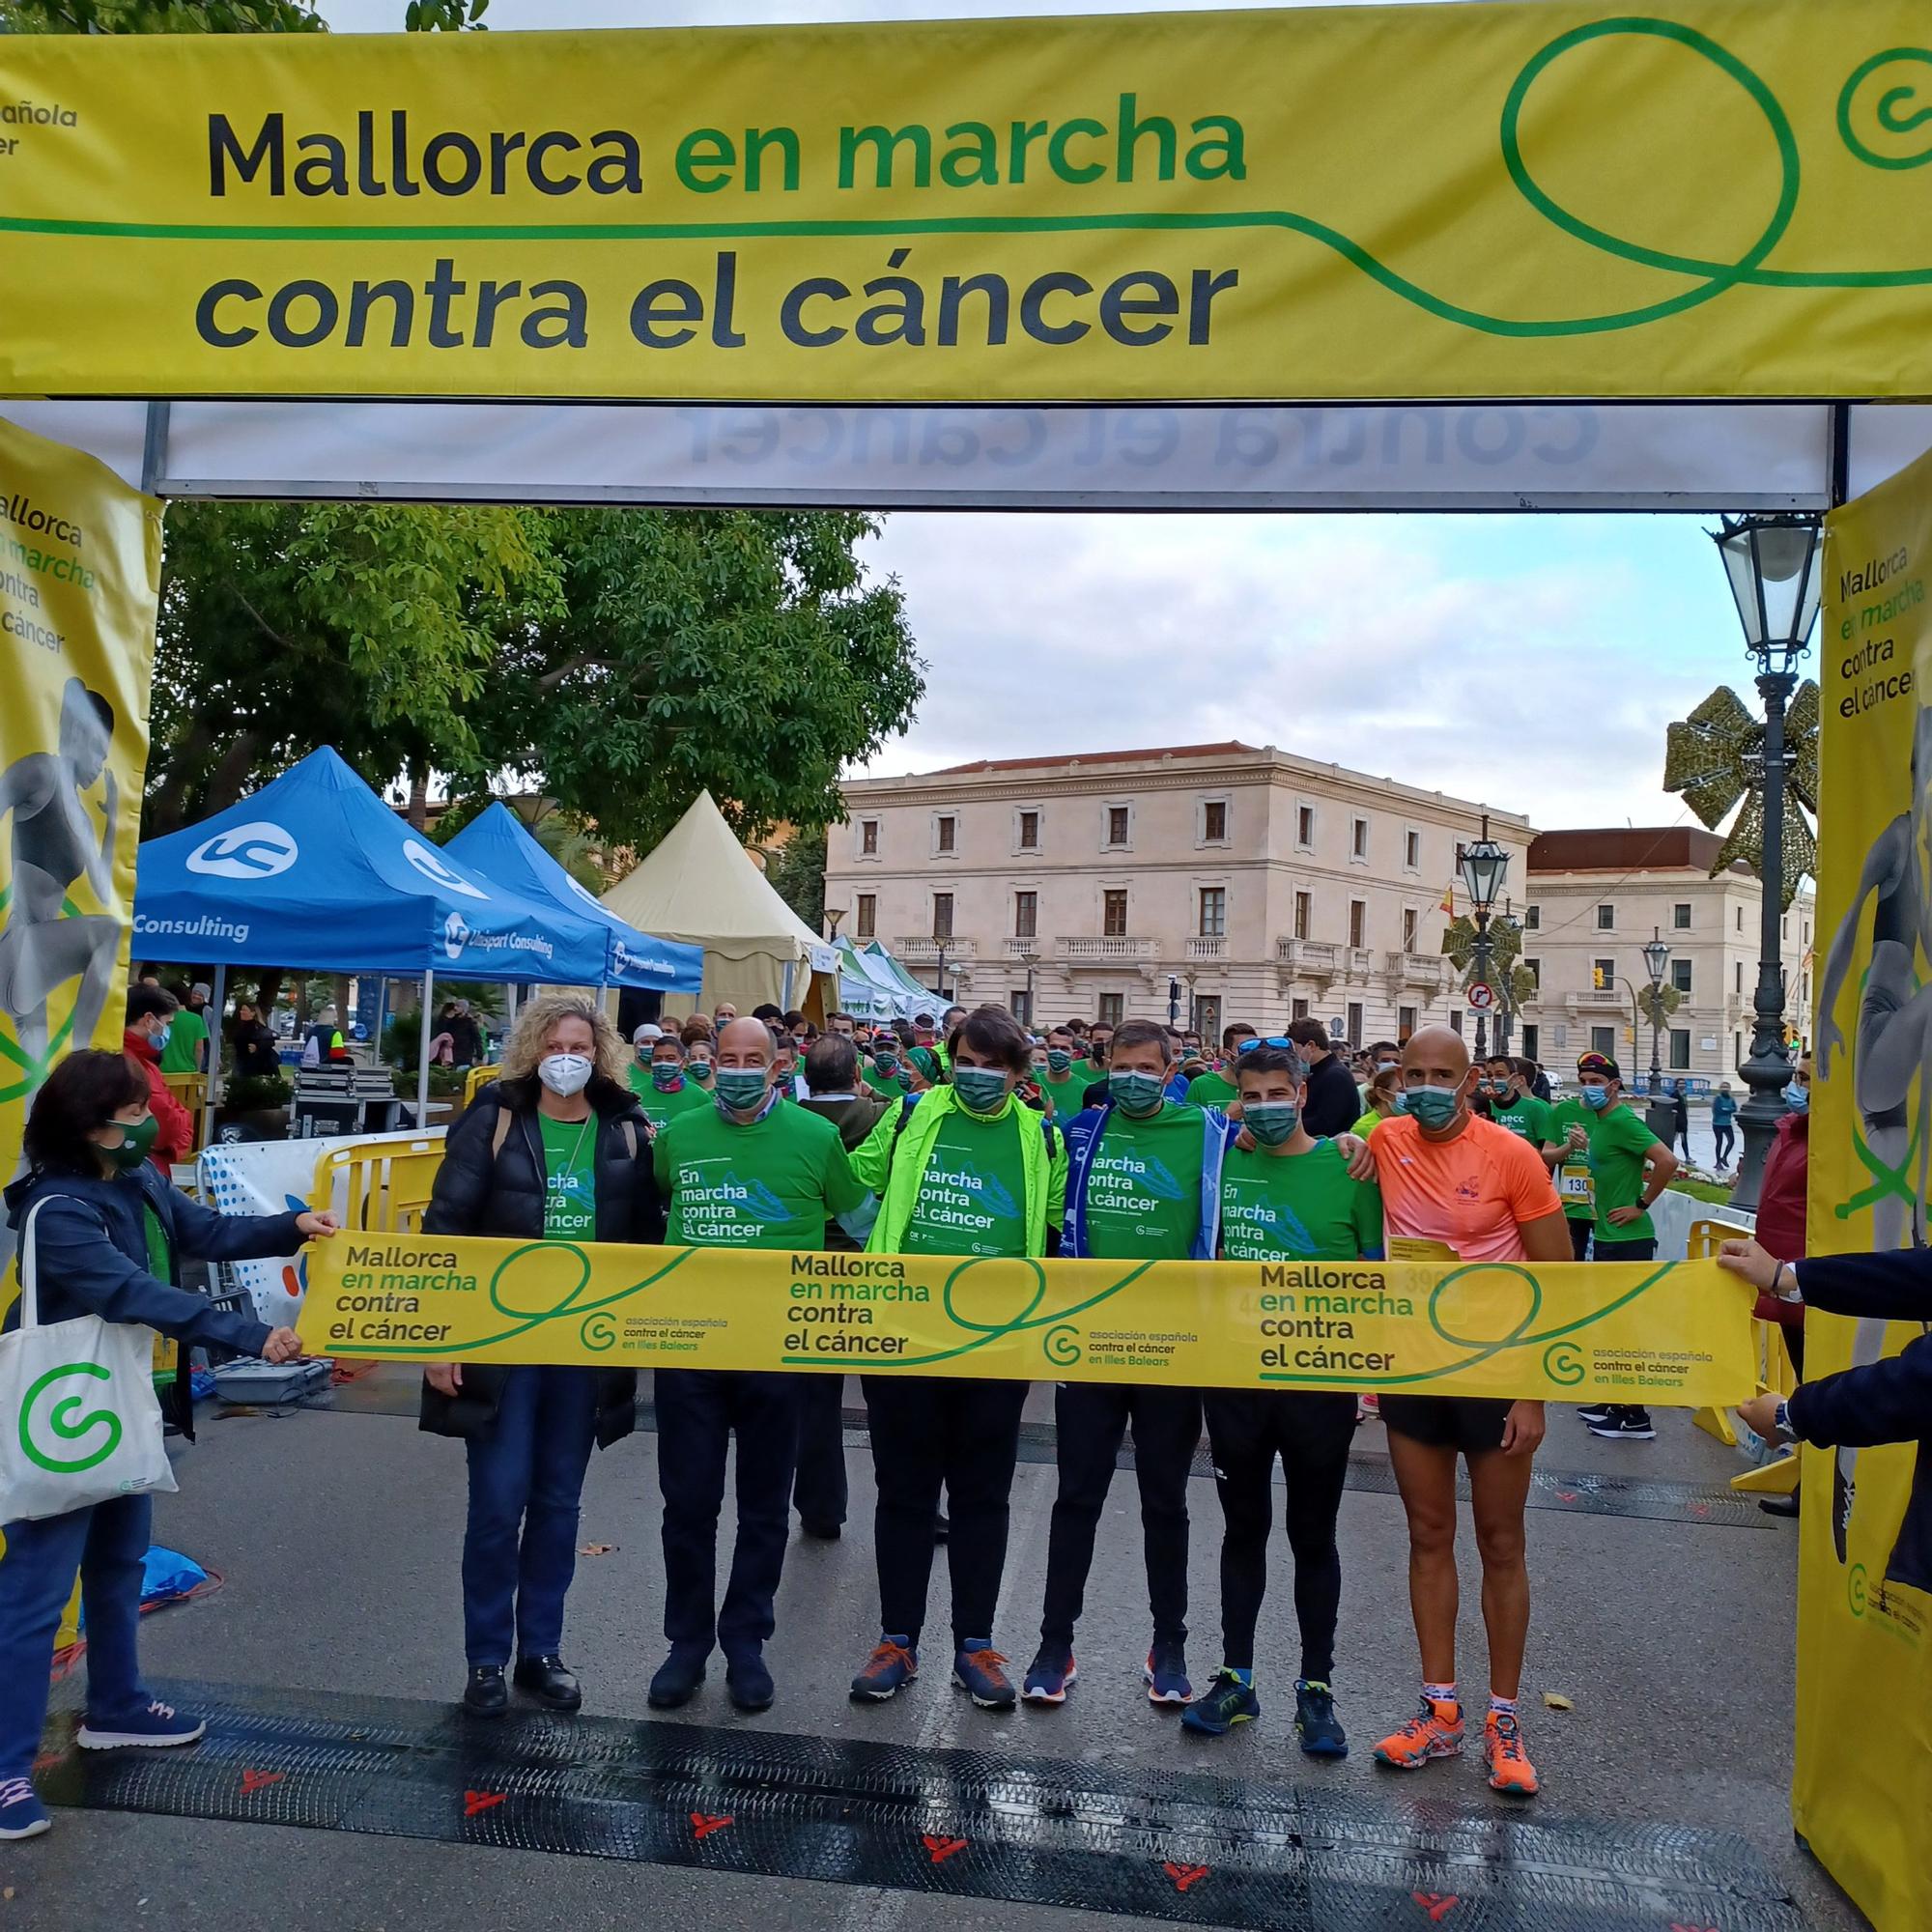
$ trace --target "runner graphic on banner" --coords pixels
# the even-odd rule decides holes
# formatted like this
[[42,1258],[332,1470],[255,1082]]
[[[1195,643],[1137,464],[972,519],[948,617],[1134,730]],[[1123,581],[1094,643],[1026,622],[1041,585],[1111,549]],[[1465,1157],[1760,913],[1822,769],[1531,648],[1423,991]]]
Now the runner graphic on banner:
[[[117,991],[126,975],[140,802],[148,746],[148,700],[160,569],[160,504],[125,485],[98,461],[0,421],[0,1182],[16,1173],[26,1105],[55,1060],[73,1045],[119,1046],[124,1024]],[[12,1236],[0,1228],[0,1304],[11,1300]]]
[[[1857,1253],[1928,1243],[1927,1170],[1932,1158],[1932,613],[1925,601],[1932,557],[1932,458],[1830,517],[1820,653],[1823,722],[1818,930],[1825,952],[1816,1020],[1806,1249],[1815,1253]],[[1906,1513],[1932,1511],[1932,1484],[1908,1446],[1806,1453],[1802,1538],[1795,1823],[1880,1931],[1932,1924],[1932,1874],[1923,1858],[1923,1823],[1932,1812],[1932,1600],[1902,1578],[1895,1558]],[[1812,1313],[1806,1316],[1806,1372],[1811,1379],[1897,1351],[1918,1329]]]

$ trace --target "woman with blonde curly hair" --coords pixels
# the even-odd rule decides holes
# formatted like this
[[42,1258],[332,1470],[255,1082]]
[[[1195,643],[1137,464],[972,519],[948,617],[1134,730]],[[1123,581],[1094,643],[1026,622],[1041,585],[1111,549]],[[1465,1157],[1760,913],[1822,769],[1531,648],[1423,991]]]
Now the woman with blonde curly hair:
[[[607,1448],[635,1427],[635,1371],[555,1367],[438,1364],[426,1370],[420,1427],[466,1441],[469,1498],[462,1573],[469,1678],[462,1703],[474,1716],[499,1716],[508,1705],[507,1668],[515,1658],[514,1683],[548,1708],[572,1712],[582,1705],[581,1687],[560,1657],[564,1602],[574,1572],[581,1492],[593,1443]],[[585,995],[547,992],[525,1005],[506,1045],[497,1080],[483,1087],[449,1136],[422,1230],[426,1234],[654,1243],[664,1236],[665,1210],[653,1177],[649,1128],[626,1082],[626,1052],[601,1005]]]

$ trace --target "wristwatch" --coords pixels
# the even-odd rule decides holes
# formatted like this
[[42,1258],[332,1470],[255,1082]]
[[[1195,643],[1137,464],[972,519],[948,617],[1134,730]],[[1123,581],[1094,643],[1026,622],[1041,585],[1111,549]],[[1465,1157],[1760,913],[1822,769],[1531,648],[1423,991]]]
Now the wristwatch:
[[1800,1438],[1790,1420],[1787,1400],[1780,1399],[1774,1412],[1773,1424],[1776,1434],[1786,1443],[1796,1444]]

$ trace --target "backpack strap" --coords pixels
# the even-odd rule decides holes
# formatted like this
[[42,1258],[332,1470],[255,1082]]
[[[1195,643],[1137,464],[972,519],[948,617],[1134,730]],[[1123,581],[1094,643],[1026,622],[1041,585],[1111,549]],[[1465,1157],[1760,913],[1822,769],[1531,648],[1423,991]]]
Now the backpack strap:
[[513,1109],[498,1102],[497,1119],[492,1136],[491,1152],[493,1165],[499,1155],[511,1129],[514,1119]]
[[639,1150],[636,1122],[628,1118],[619,1122],[628,1159],[635,1163]]

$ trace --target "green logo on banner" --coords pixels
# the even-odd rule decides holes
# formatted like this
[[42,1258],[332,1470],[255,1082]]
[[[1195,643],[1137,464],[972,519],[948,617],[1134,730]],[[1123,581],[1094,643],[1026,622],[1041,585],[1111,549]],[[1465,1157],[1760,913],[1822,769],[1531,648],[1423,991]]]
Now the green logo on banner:
[[50,1454],[34,1439],[33,1415],[35,1402],[53,1384],[68,1377],[83,1376],[111,1383],[111,1371],[95,1363],[71,1363],[50,1370],[36,1380],[28,1390],[19,1414],[18,1429],[20,1446],[28,1458],[40,1467],[54,1474],[77,1474],[99,1465],[114,1453],[124,1435],[121,1418],[111,1409],[98,1408],[80,1413],[84,1398],[76,1393],[55,1403],[47,1413],[47,1424],[52,1434],[71,1445],[98,1427],[105,1426],[105,1438],[95,1451],[66,1460]]

